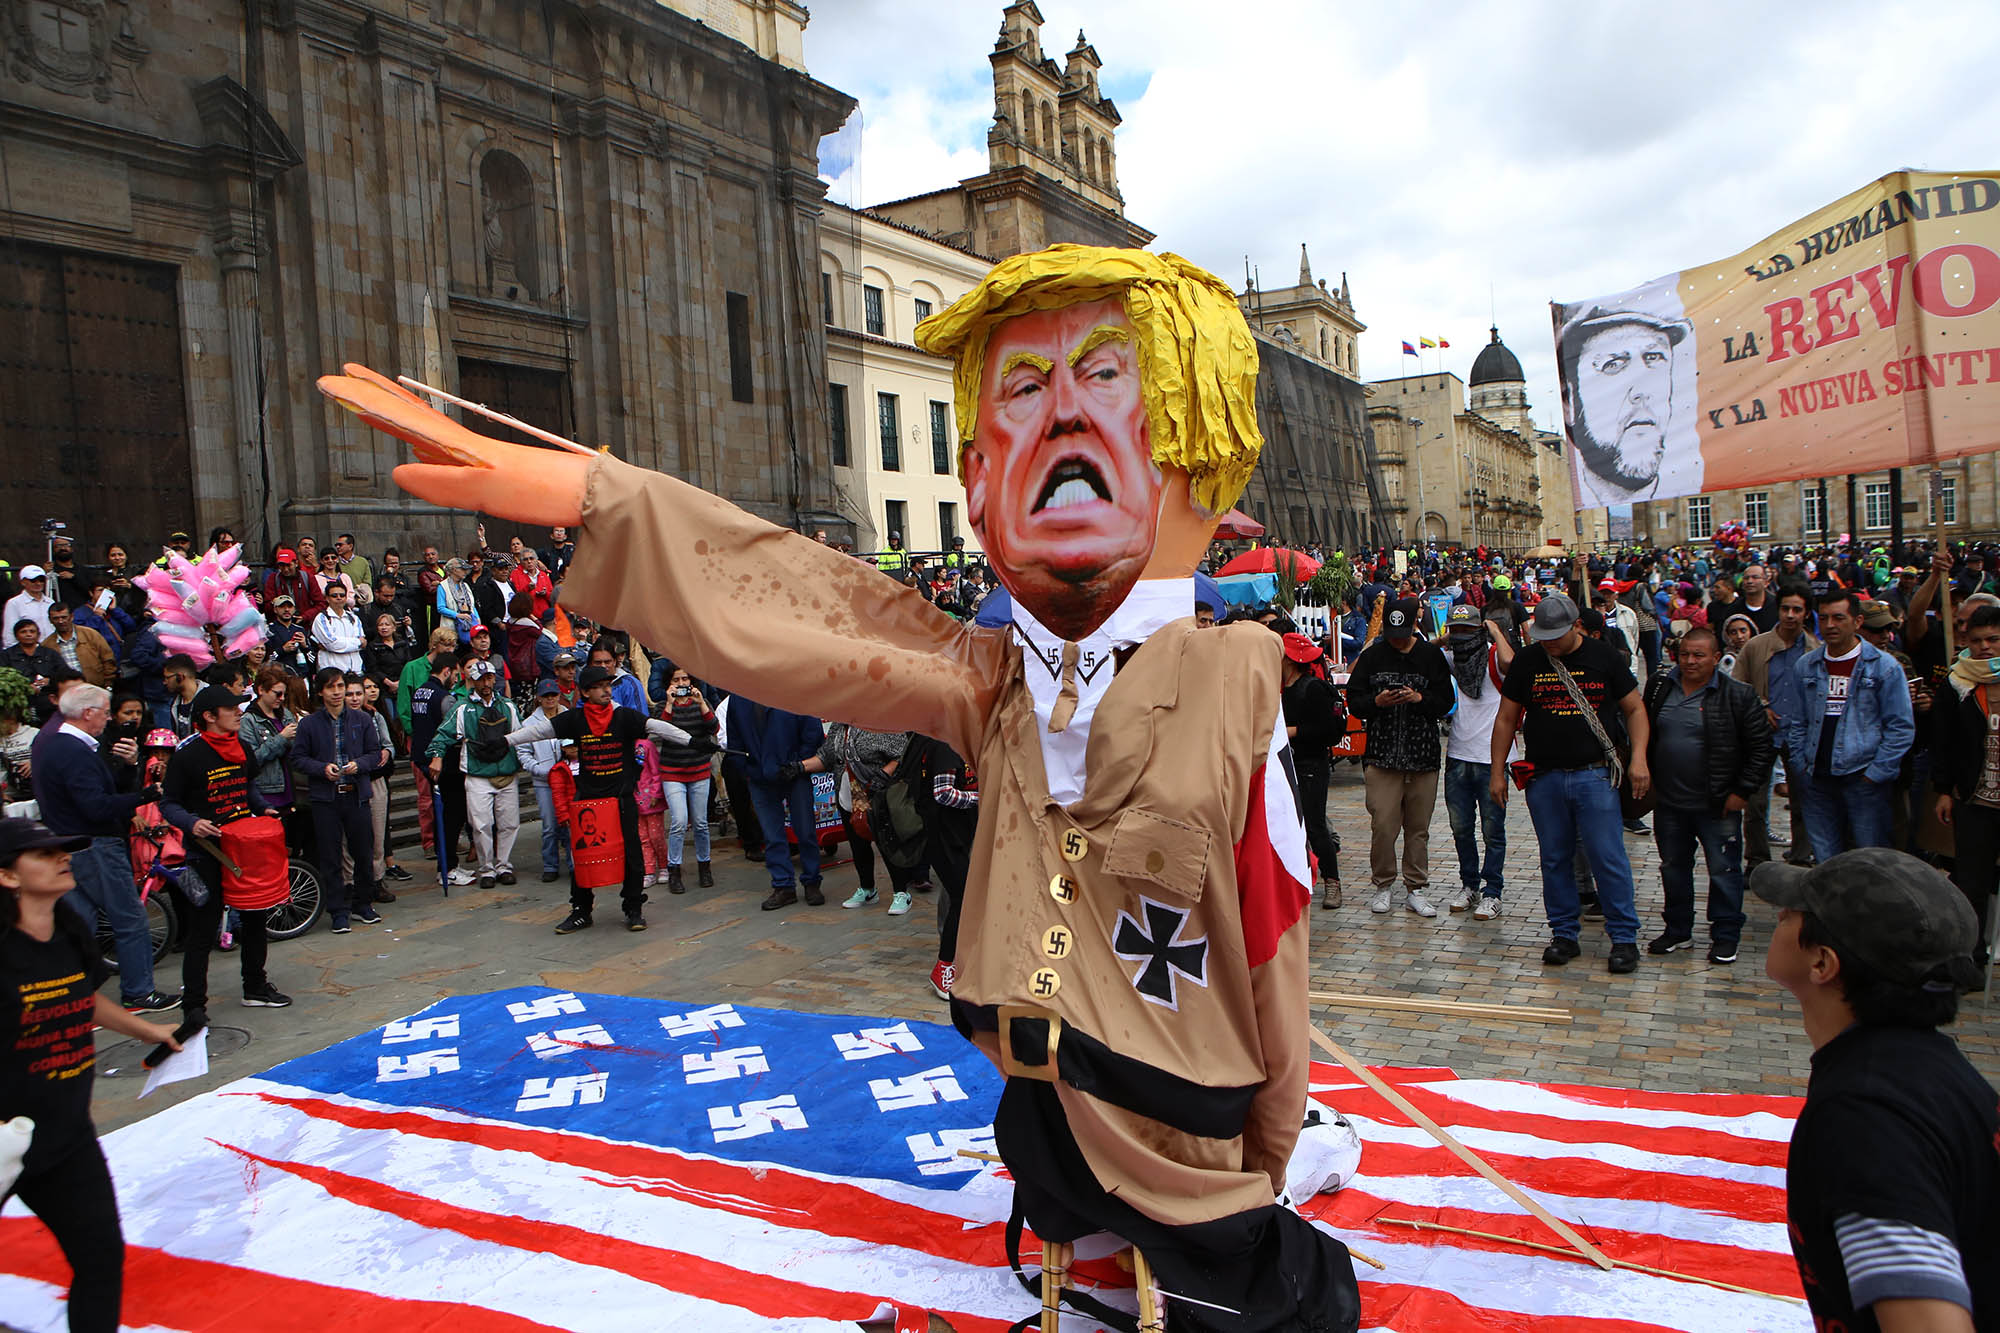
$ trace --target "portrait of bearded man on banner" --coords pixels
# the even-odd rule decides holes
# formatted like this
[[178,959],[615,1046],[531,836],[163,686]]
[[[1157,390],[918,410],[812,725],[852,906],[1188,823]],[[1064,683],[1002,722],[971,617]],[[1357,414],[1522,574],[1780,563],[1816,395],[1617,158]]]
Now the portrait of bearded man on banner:
[[[1653,284],[1623,297],[1558,307],[1557,349],[1577,506],[1596,507],[1699,493],[1703,468],[1696,431],[1691,347],[1681,350],[1692,334],[1691,325],[1678,315],[1678,296],[1670,284]],[[1669,305],[1676,313],[1658,313]]]
[[1307,914],[1314,877],[1293,785],[1280,699],[1281,643],[1259,625],[1195,629],[1193,573],[1219,520],[1245,489],[1263,442],[1255,420],[1256,346],[1227,284],[1173,255],[1067,245],[1005,259],[965,296],[917,327],[918,345],[951,361],[968,517],[1015,608],[1007,628],[963,626],[881,572],[684,483],[608,456],[532,449],[479,436],[363,367],[320,380],[324,393],[417,448],[395,480],[423,500],[578,533],[563,605],[657,647],[690,672],[755,702],[874,730],[919,732],[975,759],[982,791],[950,1000],[953,1023],[1008,1075],[994,1121],[997,1148],[1016,1184],[1015,1211],[1046,1245],[1110,1231],[1148,1258],[1178,1328],[1356,1328],[1359,1293],[1345,1246],[1279,1202],[1307,1109]]

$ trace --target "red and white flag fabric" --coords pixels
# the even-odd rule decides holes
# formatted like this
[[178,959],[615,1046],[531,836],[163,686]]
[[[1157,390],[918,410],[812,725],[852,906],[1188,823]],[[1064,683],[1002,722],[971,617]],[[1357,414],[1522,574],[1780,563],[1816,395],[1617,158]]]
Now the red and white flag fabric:
[[[1012,1192],[1003,1170],[959,1151],[989,1151],[999,1076],[947,1026],[527,988],[459,998],[179,1105],[106,1137],[127,1241],[125,1326],[133,1330],[478,1333],[835,1329],[876,1318],[921,1331],[934,1315],[964,1333],[998,1333],[1038,1307],[1008,1269],[1003,1235]],[[1420,1107],[1616,1259],[1797,1298],[1783,1215],[1783,1160],[1798,1102],[1788,1098],[1647,1093],[1453,1077],[1443,1070],[1383,1070]],[[1387,1268],[1360,1267],[1364,1327],[1400,1330],[1786,1333],[1811,1327],[1802,1305],[1458,1235],[1397,1227],[1390,1219],[1420,1220],[1559,1246],[1559,1240],[1338,1067],[1314,1065],[1314,1098],[1353,1122],[1365,1144],[1358,1177],[1304,1211]],[[0,1322],[34,1333],[62,1330],[68,1270],[47,1231],[14,1202],[0,1219]],[[1108,1245],[1078,1247],[1085,1277],[1121,1286]],[[1132,1309],[1129,1290],[1105,1290],[1103,1299]]]

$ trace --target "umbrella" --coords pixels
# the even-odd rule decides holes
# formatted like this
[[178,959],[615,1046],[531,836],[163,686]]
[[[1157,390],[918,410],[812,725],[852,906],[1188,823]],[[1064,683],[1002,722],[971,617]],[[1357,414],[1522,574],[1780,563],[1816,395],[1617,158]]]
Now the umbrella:
[[1561,558],[1573,553],[1561,545],[1552,544],[1547,544],[1537,547],[1527,552],[1527,559]]
[[1309,579],[1320,568],[1320,562],[1300,552],[1280,547],[1265,547],[1240,554],[1215,572],[1217,577],[1256,573],[1275,573],[1282,559],[1298,581]]
[[1215,530],[1215,537],[1220,538],[1252,538],[1261,536],[1266,532],[1266,527],[1237,508],[1233,508],[1223,518]]

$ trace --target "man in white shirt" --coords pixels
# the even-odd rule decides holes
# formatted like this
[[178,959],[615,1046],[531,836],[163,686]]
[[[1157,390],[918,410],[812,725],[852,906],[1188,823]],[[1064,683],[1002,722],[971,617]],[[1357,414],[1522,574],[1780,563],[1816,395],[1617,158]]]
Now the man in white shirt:
[[1444,796],[1459,863],[1461,887],[1446,901],[1450,912],[1472,909],[1475,920],[1490,920],[1499,915],[1506,844],[1504,809],[1492,800],[1490,792],[1492,735],[1500,704],[1500,686],[1515,654],[1496,622],[1484,620],[1478,608],[1461,603],[1448,614],[1445,650],[1451,665],[1456,699],[1447,743]]
[[362,672],[363,664],[361,650],[365,640],[360,617],[349,607],[349,592],[344,584],[336,582],[326,586],[327,606],[312,622],[310,634],[318,648],[317,661],[319,668],[337,668],[345,672]]
[[6,603],[0,622],[7,636],[11,639],[13,626],[23,619],[32,620],[38,625],[43,639],[50,638],[52,631],[49,610],[53,602],[47,591],[48,580],[45,569],[38,565],[27,565],[19,573],[20,592]]

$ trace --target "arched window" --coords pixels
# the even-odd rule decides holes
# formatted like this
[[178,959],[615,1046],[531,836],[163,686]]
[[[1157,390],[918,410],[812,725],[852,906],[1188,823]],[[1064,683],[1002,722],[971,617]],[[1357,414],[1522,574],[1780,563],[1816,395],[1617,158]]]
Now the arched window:
[[1057,135],[1055,112],[1053,103],[1043,103],[1042,114],[1043,149],[1052,157],[1060,157],[1060,144]]
[[540,254],[536,231],[536,205],[533,179],[522,161],[505,150],[493,150],[484,155],[480,168],[482,242],[488,287],[493,294],[509,299],[538,300],[544,293],[540,275]]
[[1100,137],[1099,142],[1099,157],[1102,169],[1103,182],[1107,185],[1115,184],[1115,175],[1112,156],[1112,144],[1108,138]]
[[1085,160],[1082,165],[1086,181],[1096,182],[1098,173],[1098,153],[1096,140],[1087,135],[1085,135],[1086,149]]

